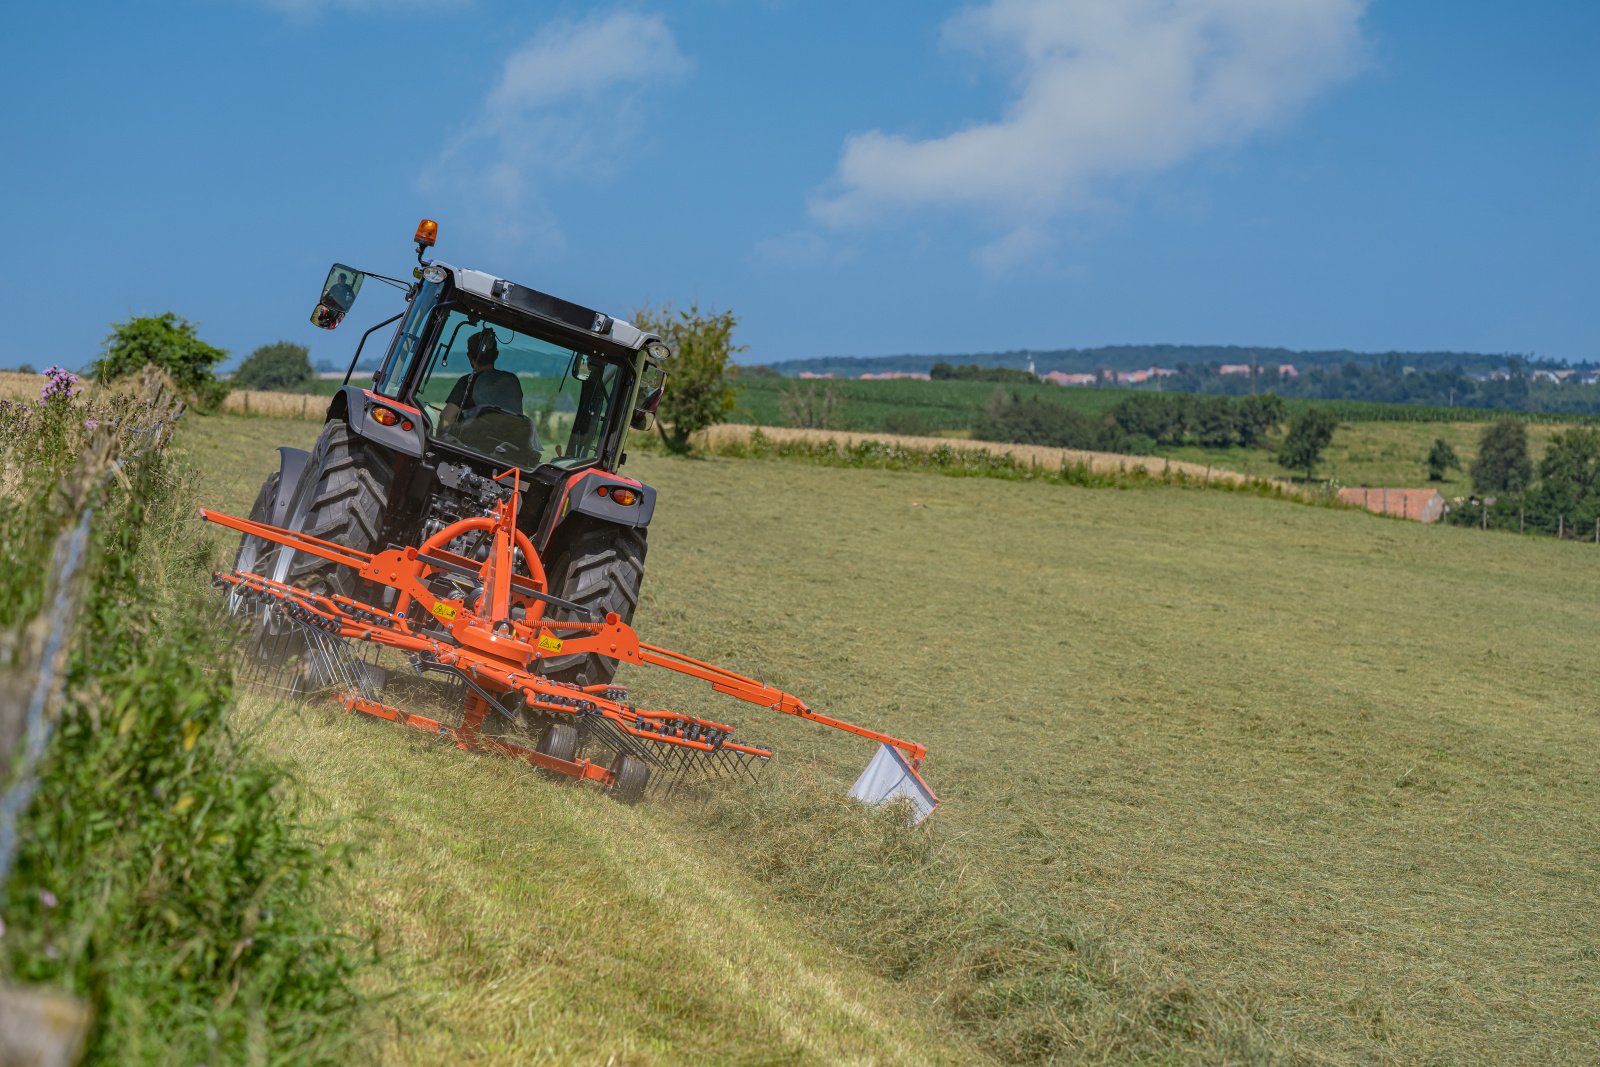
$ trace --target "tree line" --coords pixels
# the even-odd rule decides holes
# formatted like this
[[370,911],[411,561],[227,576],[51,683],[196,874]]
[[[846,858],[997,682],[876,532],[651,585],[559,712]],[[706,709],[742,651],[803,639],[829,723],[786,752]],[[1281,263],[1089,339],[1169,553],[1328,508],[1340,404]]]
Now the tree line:
[[1468,375],[1460,365],[1419,368],[1407,363],[1404,356],[1388,356],[1372,362],[1347,361],[1339,364],[1306,366],[1294,377],[1280,377],[1275,365],[1262,367],[1257,374],[1221,374],[1217,365],[1181,363],[1161,384],[1161,388],[1187,392],[1229,395],[1244,395],[1267,383],[1281,395],[1298,398],[1564,414],[1600,414],[1600,385],[1530,380],[1536,365],[1513,356],[1506,359],[1498,377],[1480,379]]
[[1468,468],[1474,496],[1449,510],[1447,521],[1453,524],[1506,530],[1533,531],[1558,536],[1585,539],[1597,536],[1600,520],[1600,428],[1579,425],[1554,435],[1537,465],[1531,459],[1525,425],[1507,420],[1488,425],[1481,435],[1478,455]]
[[1024,396],[1018,391],[999,388],[972,426],[974,437],[988,440],[1147,455],[1159,447],[1194,445],[1213,448],[1266,446],[1268,435],[1286,418],[1284,401],[1271,393],[1234,399],[1230,397],[1153,393],[1129,395],[1103,415],[1090,415],[1035,395]]

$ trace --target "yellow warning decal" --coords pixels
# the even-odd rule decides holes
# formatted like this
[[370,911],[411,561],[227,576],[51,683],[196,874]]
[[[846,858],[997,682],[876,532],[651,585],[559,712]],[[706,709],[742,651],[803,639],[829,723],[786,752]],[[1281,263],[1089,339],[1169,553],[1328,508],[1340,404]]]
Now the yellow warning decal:
[[442,602],[436,602],[431,609],[432,613],[439,618],[447,621],[454,620],[458,614],[458,608],[453,605]]
[[563,641],[554,637],[547,635],[541,635],[537,643],[539,648],[544,651],[558,653],[562,650],[563,645]]

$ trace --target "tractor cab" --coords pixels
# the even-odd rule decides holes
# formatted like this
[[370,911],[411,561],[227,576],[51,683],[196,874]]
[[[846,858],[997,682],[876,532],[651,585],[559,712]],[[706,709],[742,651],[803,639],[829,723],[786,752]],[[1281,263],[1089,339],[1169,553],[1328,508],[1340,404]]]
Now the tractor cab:
[[[380,282],[404,293],[405,307],[363,333],[313,449],[280,448],[280,468],[264,482],[251,518],[366,553],[424,541],[439,531],[495,514],[510,493],[520,493],[514,512],[519,530],[543,560],[548,590],[570,611],[589,616],[630,618],[638,594],[656,491],[619,473],[627,430],[648,428],[663,394],[662,364],[671,352],[661,340],[624,321],[491,274],[423,259],[438,235],[435,223],[425,219],[416,232],[417,264],[410,281],[336,263],[329,272],[310,320],[321,329],[335,329],[346,319],[366,282]],[[271,581],[338,594],[354,593],[356,580],[314,553],[281,551],[248,534],[241,542],[239,565],[260,568]],[[547,665],[570,678],[608,679],[610,667],[591,655]],[[394,326],[386,350],[368,381],[351,381],[373,334]],[[460,557],[481,559],[490,547],[482,531],[446,547]]]

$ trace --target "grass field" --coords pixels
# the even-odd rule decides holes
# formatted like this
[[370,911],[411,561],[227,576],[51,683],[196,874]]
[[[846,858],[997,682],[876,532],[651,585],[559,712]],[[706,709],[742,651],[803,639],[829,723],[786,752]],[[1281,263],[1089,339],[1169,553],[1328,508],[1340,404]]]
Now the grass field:
[[[601,797],[321,710],[253,711],[262,740],[288,759],[361,848],[337,913],[354,929],[378,927],[385,961],[370,985],[393,994],[374,1019],[375,1055],[392,1062],[964,1062],[1051,1059],[1094,1062],[1573,1063],[1600,1061],[1600,726],[1589,665],[1600,621],[1596,547],[1433,528],[1231,494],[1096,490],[756,461],[639,456],[627,468],[661,489],[639,626],[647,639],[760,673],[825,709],[929,744],[927,775],[946,803],[920,831],[888,833],[832,801],[871,755],[868,747],[795,721],[729,706],[673,679],[618,676],[669,702],[726,713],[780,753],[759,787],[718,801],[621,809]],[[217,476],[205,502],[244,510],[279,443],[307,443],[315,428],[304,421],[190,419],[181,439]]]
[[[1467,472],[1477,453],[1478,443],[1486,424],[1479,422],[1426,423],[1422,422],[1341,422],[1316,472],[1317,478],[1354,486],[1424,487],[1429,485],[1425,460],[1436,439],[1442,438],[1452,445],[1462,463],[1462,469],[1448,471],[1442,483],[1430,483],[1448,498],[1470,493],[1471,480]],[[1161,449],[1161,454],[1174,459],[1213,464],[1260,477],[1277,478],[1289,474],[1277,464],[1275,452],[1265,449],[1209,449],[1190,446]],[[1530,453],[1536,463],[1553,435],[1569,427],[1563,424],[1531,423],[1527,428]]]

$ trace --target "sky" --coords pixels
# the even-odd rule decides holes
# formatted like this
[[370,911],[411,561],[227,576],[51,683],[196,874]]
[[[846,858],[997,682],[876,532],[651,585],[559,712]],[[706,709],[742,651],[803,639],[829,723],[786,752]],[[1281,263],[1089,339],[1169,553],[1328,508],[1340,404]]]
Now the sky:
[[1460,350],[1600,361],[1600,3],[1421,3],[1392,0],[916,0],[689,0],[616,4],[474,0],[151,0],[147,2],[4,5],[0,185],[6,217],[0,366],[88,365],[114,322],[171,309],[237,358],[279,339],[309,346],[313,360],[344,366],[364,328],[399,310],[398,295],[372,284],[339,332],[317,331],[307,320],[330,262],[405,275],[418,218],[439,221],[438,259],[500,275],[623,318],[644,305],[733,310],[747,363],[836,355],[951,354],[1137,343],[1205,343],[1371,351]]

